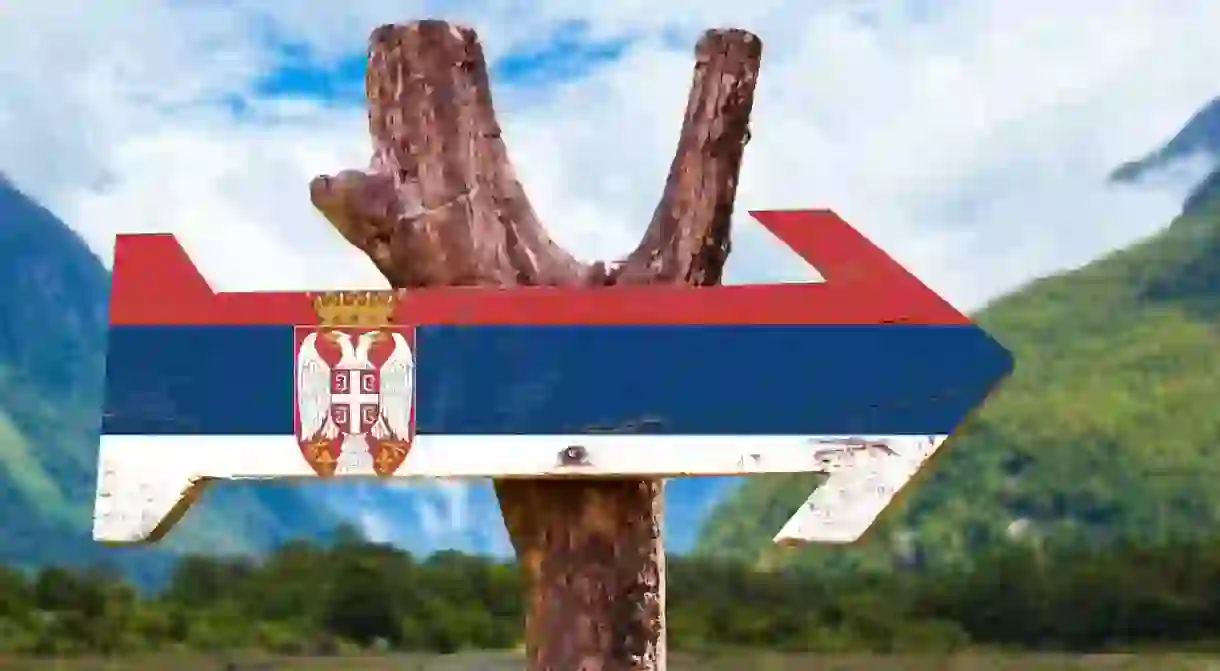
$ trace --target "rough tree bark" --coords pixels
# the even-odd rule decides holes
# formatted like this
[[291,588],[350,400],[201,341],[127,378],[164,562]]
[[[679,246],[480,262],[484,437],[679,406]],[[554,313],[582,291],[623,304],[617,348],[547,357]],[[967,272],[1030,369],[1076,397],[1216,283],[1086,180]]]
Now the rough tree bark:
[[[657,283],[701,285],[718,284],[729,249],[730,222],[762,48],[759,38],[742,30],[709,30],[697,44],[695,70],[678,146],[661,199],[638,247],[622,262],[582,264],[554,243],[541,225],[513,171],[494,111],[484,56],[474,31],[439,20],[378,27],[371,35],[366,83],[369,124],[375,150],[369,168],[314,178],[310,186],[312,202],[349,242],[363,251],[395,288],[449,285],[541,286],[604,286]],[[664,553],[660,537],[662,481],[655,479],[505,480],[495,482],[497,497],[527,584],[526,645],[530,668],[536,671],[617,671],[665,669],[664,600]]]

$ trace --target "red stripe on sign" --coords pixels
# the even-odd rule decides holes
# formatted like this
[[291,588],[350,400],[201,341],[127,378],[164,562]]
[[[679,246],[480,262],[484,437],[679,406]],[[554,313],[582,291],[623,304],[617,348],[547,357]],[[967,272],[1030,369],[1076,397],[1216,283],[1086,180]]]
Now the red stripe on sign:
[[[817,283],[704,287],[646,286],[583,289],[534,287],[514,288],[429,288],[404,292],[397,315],[400,324],[770,324],[968,324],[970,320],[934,293],[842,219],[830,211],[763,211],[750,213],[820,272],[826,281]],[[116,240],[110,311],[113,325],[190,324],[311,324],[317,322],[307,292],[214,293],[172,234],[119,235]]]

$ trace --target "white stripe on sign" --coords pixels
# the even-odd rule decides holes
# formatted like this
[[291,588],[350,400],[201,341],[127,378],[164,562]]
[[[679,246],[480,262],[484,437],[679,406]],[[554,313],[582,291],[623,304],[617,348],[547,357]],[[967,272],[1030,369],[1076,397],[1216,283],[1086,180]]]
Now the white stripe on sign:
[[[816,472],[831,474],[776,537],[777,542],[851,542],[860,536],[901,488],[945,440],[945,436],[678,436],[603,435],[417,435],[406,460],[392,478],[486,478],[677,477],[681,476]],[[140,543],[159,539],[186,510],[207,480],[320,479],[304,458],[294,436],[103,436],[100,444],[98,492],[95,504],[94,539],[110,543]],[[340,474],[326,480],[373,479],[377,476]]]

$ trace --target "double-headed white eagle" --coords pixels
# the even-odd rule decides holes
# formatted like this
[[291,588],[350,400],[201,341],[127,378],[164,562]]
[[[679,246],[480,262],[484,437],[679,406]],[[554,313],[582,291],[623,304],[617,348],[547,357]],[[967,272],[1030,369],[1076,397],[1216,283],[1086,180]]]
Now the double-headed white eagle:
[[[390,332],[395,348],[380,369],[378,418],[369,431],[376,440],[388,438],[407,440],[410,436],[410,425],[413,399],[414,359],[412,348],[401,333]],[[298,409],[302,440],[319,438],[334,439],[347,428],[336,425],[331,413],[331,368],[316,349],[317,333],[311,333],[304,338],[298,354],[296,368]],[[374,331],[360,334],[354,344],[350,334],[339,331],[329,331],[322,335],[338,344],[342,356],[335,366],[336,370],[372,370],[378,368],[369,360],[369,351],[373,344],[387,336],[384,332]],[[361,393],[357,388],[351,393]]]

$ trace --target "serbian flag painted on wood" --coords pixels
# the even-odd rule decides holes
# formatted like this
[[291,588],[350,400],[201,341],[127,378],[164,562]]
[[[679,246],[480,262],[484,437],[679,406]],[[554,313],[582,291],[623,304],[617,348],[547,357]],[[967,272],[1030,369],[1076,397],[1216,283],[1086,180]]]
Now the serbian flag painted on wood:
[[819,212],[758,212],[753,215],[819,270],[823,283],[710,287],[514,288],[442,288],[393,292],[214,293],[170,234],[119,236],[115,252],[95,537],[107,542],[140,542],[160,537],[193,499],[192,489],[208,479],[394,477],[622,477],[822,471],[834,474],[781,534],[782,539],[845,541],[858,537],[900,488],[1013,366],[1008,352],[838,217]]

